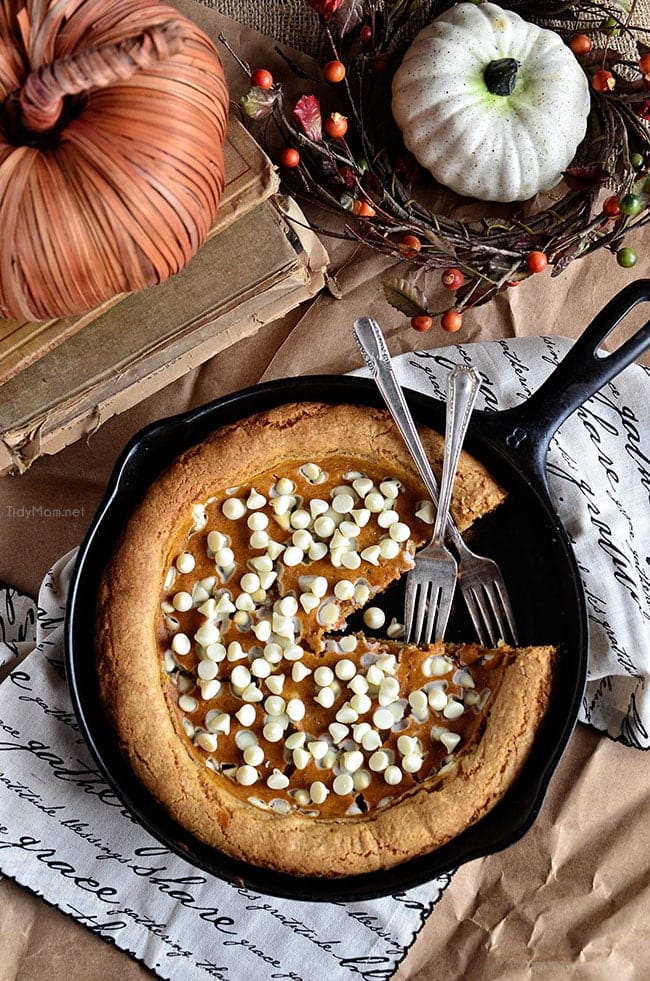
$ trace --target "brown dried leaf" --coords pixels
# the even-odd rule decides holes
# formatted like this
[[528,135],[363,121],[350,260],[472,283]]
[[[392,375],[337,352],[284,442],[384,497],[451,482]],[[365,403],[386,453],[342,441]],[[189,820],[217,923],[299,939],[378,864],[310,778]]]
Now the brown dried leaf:
[[385,297],[389,304],[407,316],[411,317],[428,314],[428,303],[424,292],[404,278],[397,278],[382,281],[382,287]]
[[320,106],[318,99],[312,95],[303,95],[296,104],[293,111],[293,115],[305,135],[310,139],[316,142],[322,141],[322,120]]

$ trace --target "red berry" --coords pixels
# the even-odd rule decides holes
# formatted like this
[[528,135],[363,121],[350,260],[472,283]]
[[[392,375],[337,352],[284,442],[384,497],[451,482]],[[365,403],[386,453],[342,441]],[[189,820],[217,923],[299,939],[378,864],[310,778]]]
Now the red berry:
[[323,76],[325,80],[333,84],[341,82],[345,77],[346,71],[344,64],[340,61],[336,60],[332,60],[323,66]]
[[603,203],[603,213],[607,216],[611,218],[618,216],[620,213],[620,207],[618,198],[614,195],[605,199]]
[[639,60],[639,68],[642,74],[646,75],[650,74],[650,53],[645,53]]
[[548,260],[546,254],[540,251],[531,251],[526,258],[526,265],[529,272],[534,273],[542,272],[548,266]]
[[384,54],[380,54],[374,58],[372,64],[372,68],[374,72],[380,74],[386,71],[388,67],[388,55]]
[[456,290],[462,286],[464,282],[464,276],[460,269],[453,267],[444,270],[441,278],[443,285],[450,290]]
[[452,310],[448,310],[441,316],[441,324],[444,330],[451,333],[456,332],[462,327],[462,313]]
[[300,154],[298,150],[292,147],[285,147],[280,156],[280,162],[282,166],[289,168],[294,168],[299,166],[300,162]]
[[603,93],[611,91],[615,88],[616,81],[614,75],[608,70],[603,69],[596,72],[592,77],[591,84],[595,91]]
[[433,322],[433,318],[428,315],[419,315],[411,318],[411,327],[418,332],[425,332],[431,329]]
[[373,33],[372,28],[368,23],[362,27],[360,34],[360,38],[361,42],[364,46],[368,46],[371,44],[373,37]]
[[269,71],[260,67],[251,75],[251,84],[256,87],[266,90],[270,89],[273,84],[273,77]]
[[579,33],[572,36],[569,42],[569,46],[575,55],[584,55],[590,52],[593,46],[593,43],[589,35]]
[[342,139],[346,134],[348,127],[348,123],[346,117],[337,112],[332,112],[326,119],[324,125],[325,132],[331,137],[337,139]]

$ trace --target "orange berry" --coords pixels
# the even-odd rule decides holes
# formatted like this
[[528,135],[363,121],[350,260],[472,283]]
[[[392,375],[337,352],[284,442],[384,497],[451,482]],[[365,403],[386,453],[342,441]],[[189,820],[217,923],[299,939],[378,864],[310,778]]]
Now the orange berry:
[[323,76],[325,80],[333,84],[340,83],[345,77],[346,73],[346,69],[343,63],[338,60],[332,60],[323,66]]
[[443,272],[441,279],[444,286],[448,289],[455,290],[461,287],[464,282],[464,276],[460,269],[454,267],[450,267]]
[[273,77],[269,71],[260,67],[251,75],[251,84],[256,87],[266,90],[270,89],[273,84]]
[[362,200],[354,200],[353,212],[356,216],[364,218],[374,217],[376,213],[375,209],[367,202]]
[[337,139],[342,139],[346,134],[348,127],[347,117],[337,112],[332,112],[326,119],[324,125],[325,132],[331,137]]
[[417,236],[409,234],[401,238],[398,243],[398,250],[406,257],[412,257],[421,251],[421,241]]
[[585,34],[580,33],[573,35],[569,41],[569,46],[575,55],[584,55],[590,52],[593,46],[593,43],[590,37]]
[[431,329],[433,322],[433,318],[428,315],[418,315],[411,318],[411,325],[414,330],[418,332],[425,332]]
[[280,162],[282,166],[289,168],[294,168],[299,166],[300,160],[300,154],[298,150],[292,147],[285,147],[280,156]]
[[542,272],[548,266],[548,260],[546,254],[540,251],[531,251],[526,258],[526,265],[529,272],[534,273]]
[[650,53],[646,53],[640,57],[639,62],[639,68],[642,74],[646,75],[650,74]]
[[444,330],[451,333],[456,332],[462,327],[462,314],[454,310],[449,310],[441,316],[441,324]]

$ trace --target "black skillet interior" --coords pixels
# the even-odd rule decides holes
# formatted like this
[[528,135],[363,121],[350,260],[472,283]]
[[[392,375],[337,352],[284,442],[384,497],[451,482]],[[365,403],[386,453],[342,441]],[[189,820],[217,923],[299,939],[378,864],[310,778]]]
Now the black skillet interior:
[[[66,626],[66,671],[73,701],[86,741],[109,783],[149,833],[191,863],[222,879],[277,896],[301,900],[353,901],[401,891],[447,872],[468,861],[506,847],[520,838],[536,817],[548,782],[573,729],[585,682],[587,658],[586,620],[582,590],[570,545],[552,505],[540,467],[551,433],[560,423],[547,412],[542,433],[535,435],[535,413],[527,415],[524,406],[501,413],[476,413],[466,445],[510,491],[509,502],[482,523],[475,545],[499,561],[512,596],[522,644],[559,643],[561,648],[552,706],[520,777],[497,806],[485,817],[438,851],[393,868],[338,880],[292,877],[237,861],[203,844],[171,820],[140,785],[121,756],[98,701],[93,650],[95,599],[103,568],[131,513],[153,480],[181,453],[219,427],[286,402],[317,400],[384,407],[372,381],[338,376],[313,376],[272,382],[236,393],[201,408],[147,427],[129,444],[116,467],[103,502],[80,549],[70,589]],[[444,432],[444,405],[414,391],[405,393],[416,420]],[[470,628],[458,603],[448,636],[468,639]],[[584,379],[587,391],[573,393],[579,404],[596,388]],[[388,602],[401,603],[397,591]]]

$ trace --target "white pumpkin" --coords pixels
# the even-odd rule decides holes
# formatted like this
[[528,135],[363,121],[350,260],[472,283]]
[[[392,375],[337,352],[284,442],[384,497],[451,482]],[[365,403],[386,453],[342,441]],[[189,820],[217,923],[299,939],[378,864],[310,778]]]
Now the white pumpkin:
[[460,3],[449,9],[417,35],[393,78],[392,111],[406,146],[437,181],[460,194],[482,199],[506,202],[523,200],[556,186],[585,134],[589,109],[589,87],[585,76],[573,54],[556,33],[526,22],[518,15],[490,3]]

